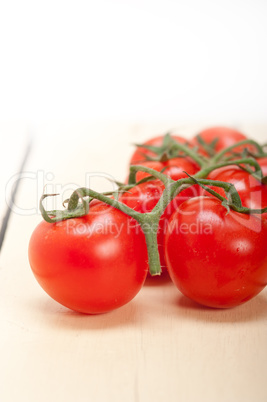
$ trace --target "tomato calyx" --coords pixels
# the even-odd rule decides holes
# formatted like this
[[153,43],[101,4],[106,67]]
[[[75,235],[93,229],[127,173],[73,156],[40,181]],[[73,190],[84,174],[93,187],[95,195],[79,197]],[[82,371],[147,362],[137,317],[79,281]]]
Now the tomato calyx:
[[204,157],[198,155],[196,151],[197,149],[190,148],[189,142],[185,142],[183,143],[172,137],[170,133],[166,133],[163,138],[161,145],[152,145],[144,143],[145,144],[134,144],[137,148],[146,150],[151,151],[153,155],[146,154],[141,151],[139,151],[143,157],[145,161],[152,161],[165,162],[171,159],[177,158],[178,157],[191,156],[198,164],[203,162]]
[[202,138],[201,135],[197,135],[196,138],[198,144],[202,147],[209,157],[211,157],[215,156],[216,152],[215,148],[217,143],[218,143],[218,138],[216,138],[210,143],[209,143]]
[[154,157],[150,156],[144,153],[140,152],[144,158],[144,160],[160,160],[160,162],[163,155],[167,155],[168,153],[171,149],[174,140],[173,139],[170,133],[166,133],[163,137],[162,142],[162,144],[158,146],[144,143],[140,144],[136,143],[133,145],[140,149],[144,148],[152,152],[157,156]]

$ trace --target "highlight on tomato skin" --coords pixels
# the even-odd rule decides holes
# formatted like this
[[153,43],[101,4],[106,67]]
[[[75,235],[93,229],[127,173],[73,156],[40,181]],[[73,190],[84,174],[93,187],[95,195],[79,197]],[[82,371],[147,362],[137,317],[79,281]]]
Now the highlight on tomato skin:
[[242,304],[251,299],[263,290],[267,283],[267,257],[266,252],[267,230],[267,221],[257,216],[238,213],[232,210],[228,211],[216,198],[202,196],[185,201],[170,219],[168,231],[165,238],[165,253],[168,271],[173,282],[176,286],[185,296],[202,305],[215,308],[231,308]]
[[88,314],[96,314],[108,312],[120,307],[131,301],[141,289],[145,281],[148,272],[147,253],[144,235],[138,224],[122,212],[103,203],[98,202],[93,204],[91,212],[80,218],[75,218],[51,224],[43,221],[35,229],[31,237],[29,245],[29,257],[30,265],[34,275],[38,282],[48,295],[61,304],[75,311]]

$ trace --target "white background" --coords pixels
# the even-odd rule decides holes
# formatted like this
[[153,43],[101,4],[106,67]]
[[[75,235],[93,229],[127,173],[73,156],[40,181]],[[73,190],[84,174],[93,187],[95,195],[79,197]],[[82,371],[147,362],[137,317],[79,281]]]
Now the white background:
[[34,128],[48,120],[114,120],[149,121],[164,120],[213,122],[224,124],[236,124],[244,120],[261,124],[266,123],[267,89],[267,65],[266,50],[267,28],[267,0],[226,0],[220,1],[198,0],[98,0],[6,1],[0,0],[0,122],[22,121]]

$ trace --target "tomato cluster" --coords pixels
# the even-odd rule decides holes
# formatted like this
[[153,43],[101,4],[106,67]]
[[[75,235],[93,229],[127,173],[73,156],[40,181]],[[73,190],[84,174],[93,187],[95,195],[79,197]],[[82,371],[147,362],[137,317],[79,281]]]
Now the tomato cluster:
[[[80,216],[54,221],[54,216],[40,223],[31,236],[29,247],[29,259],[32,270],[38,282],[51,297],[63,305],[76,311],[89,314],[108,312],[129,302],[141,289],[151,271],[150,263],[158,255],[162,270],[184,295],[203,305],[219,308],[228,308],[242,304],[258,294],[267,285],[267,253],[264,248],[267,238],[267,220],[263,208],[267,207],[267,189],[265,177],[267,173],[267,158],[262,147],[238,131],[222,127],[206,129],[190,140],[177,136],[158,136],[137,147],[130,160],[130,173],[126,185],[110,198],[89,199],[89,211]],[[156,224],[154,243],[148,247],[148,237],[145,227],[147,221],[152,228],[153,218]],[[179,183],[184,185],[176,192],[172,190]],[[165,206],[159,216],[161,201]],[[69,207],[69,215],[77,209]],[[136,169],[133,175],[133,165]]]

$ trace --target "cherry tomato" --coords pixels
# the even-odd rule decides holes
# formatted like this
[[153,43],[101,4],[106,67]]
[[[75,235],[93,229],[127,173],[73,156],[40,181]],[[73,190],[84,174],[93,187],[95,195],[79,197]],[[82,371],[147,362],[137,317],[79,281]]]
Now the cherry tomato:
[[[159,172],[162,171],[166,175],[170,177],[174,180],[178,180],[184,177],[188,177],[185,172],[191,175],[195,175],[194,174],[201,169],[191,158],[185,157],[174,158],[169,160],[165,162],[153,161],[145,161],[141,163],[142,166],[146,166]],[[139,181],[144,178],[151,175],[146,173],[139,171],[136,176],[136,181]]]
[[[164,190],[164,186],[162,182],[158,180],[154,180],[145,182],[136,186],[124,193],[120,196],[119,201],[123,203],[133,209],[137,211],[142,213],[151,212],[158,202]],[[166,266],[164,257],[163,244],[163,239],[164,235],[163,232],[164,220],[162,217],[159,225],[158,236],[158,247],[160,256],[160,260],[163,271]]]
[[144,235],[137,223],[122,212],[103,203],[97,202],[91,206],[88,214],[84,217],[71,219],[52,224],[44,221],[37,226],[31,237],[29,245],[29,259],[32,270],[37,280],[44,290],[56,301],[73,310],[84,313],[93,314],[107,312],[128,303],[141,289],[148,273],[147,253]]
[[[253,209],[259,209],[267,207],[267,185],[261,183],[250,174],[237,166],[229,166],[214,170],[214,171],[209,174],[209,179],[232,183],[235,187],[241,199],[243,206]],[[221,188],[213,186],[212,189],[223,196],[225,196],[225,191]],[[207,195],[207,192],[204,193]],[[266,214],[263,215],[266,217]]]
[[[130,164],[137,164],[141,162],[146,160],[146,156],[153,157],[157,156],[154,152],[147,149],[146,148],[138,147],[133,154],[130,160]],[[161,136],[154,137],[144,143],[146,145],[151,145],[159,147],[163,144],[164,135],[159,135]],[[182,143],[183,144],[187,143],[188,141],[182,137],[177,135],[172,135],[171,137],[178,142]]]
[[176,286],[184,295],[205,306],[220,308],[227,308],[237,306],[249,300],[260,292],[267,285],[267,255],[266,251],[267,231],[267,222],[255,216],[238,213],[232,210],[228,213],[217,199],[210,197],[196,197],[184,202],[170,219],[168,230],[165,239],[165,248],[167,265],[170,276]]
[[153,209],[159,200],[164,190],[164,184],[159,180],[152,180],[135,186],[125,192],[119,197],[119,201],[125,204],[131,208],[137,211],[142,213],[149,212]]
[[267,157],[261,157],[263,158],[258,158],[257,161],[261,168],[263,175],[263,176],[267,176]]
[[[218,152],[230,146],[231,146],[240,141],[246,140],[248,138],[244,134],[236,130],[230,128],[224,127],[212,127],[202,131],[198,134],[207,144],[211,144],[215,139],[218,139],[214,149],[217,153]],[[192,139],[192,143],[199,146],[199,152],[205,156],[209,155],[199,143],[196,136]],[[247,148],[254,152],[254,147],[250,145],[243,145],[245,146],[240,146],[234,149],[234,153],[235,152],[241,153],[244,148]]]
[[[164,184],[159,180],[153,180],[151,181],[145,182],[136,186],[124,193],[122,195],[119,200],[136,211],[144,213],[151,212],[159,200],[164,190]],[[163,244],[164,246],[164,240],[169,218],[172,214],[179,206],[182,203],[189,198],[200,195],[200,188],[197,184],[181,191],[169,204],[162,215],[160,220],[158,232],[158,246],[162,270],[166,270],[166,265]],[[181,172],[180,178],[187,176]]]

